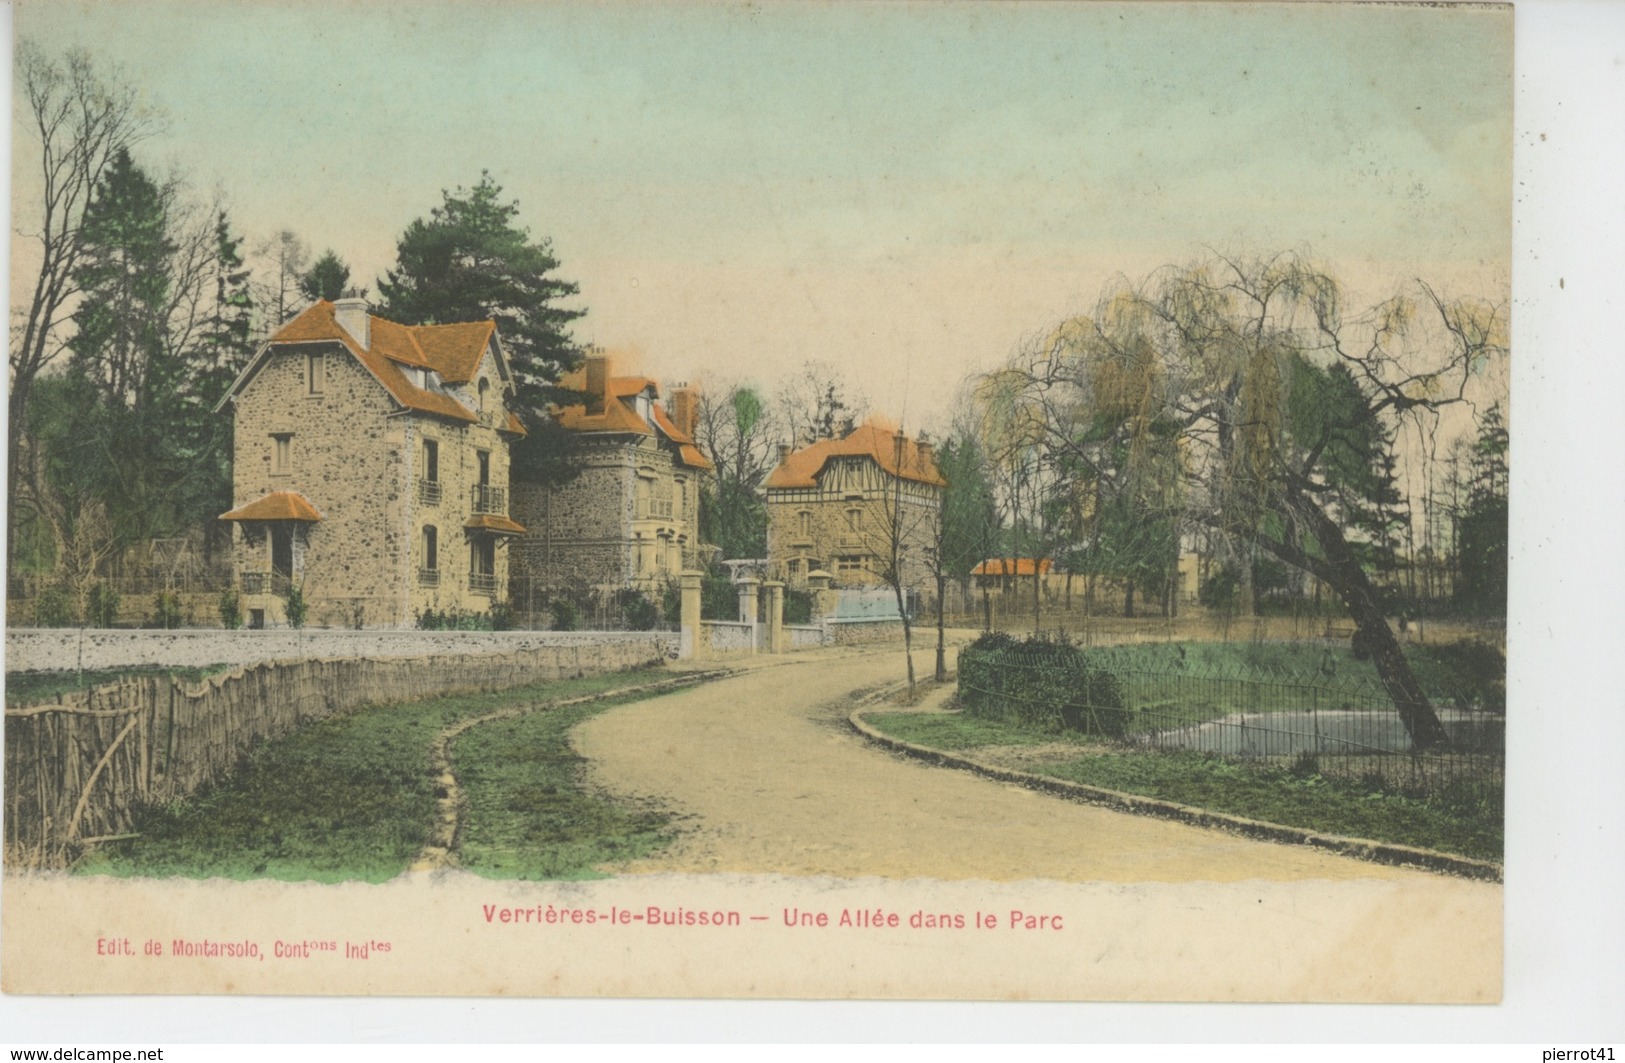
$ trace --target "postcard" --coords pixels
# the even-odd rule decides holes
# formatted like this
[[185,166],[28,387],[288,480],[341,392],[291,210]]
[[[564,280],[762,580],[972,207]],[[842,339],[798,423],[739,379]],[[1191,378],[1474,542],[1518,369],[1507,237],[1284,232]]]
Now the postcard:
[[1513,17],[1510,5],[1247,3],[668,4],[22,2],[14,16],[2,985],[5,993],[812,999],[1496,1003],[1502,994],[1511,330]]

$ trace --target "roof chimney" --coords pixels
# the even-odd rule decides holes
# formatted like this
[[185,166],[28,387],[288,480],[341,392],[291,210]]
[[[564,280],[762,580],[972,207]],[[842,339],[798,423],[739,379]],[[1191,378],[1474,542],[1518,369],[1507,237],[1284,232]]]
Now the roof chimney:
[[787,443],[780,443],[777,446],[780,465],[788,462],[792,449],[791,445]]
[[917,439],[917,447],[919,471],[923,474],[929,474],[935,471],[934,458],[934,447],[926,433],[922,432]]
[[609,360],[606,355],[595,354],[586,356],[585,367],[586,414],[597,415],[604,413],[608,388]]
[[337,324],[347,332],[364,351],[370,349],[370,307],[359,289],[352,288],[345,291],[343,296],[334,302],[334,316]]
[[695,437],[697,429],[697,390],[685,384],[674,388],[672,394],[673,418],[679,430],[691,438]]

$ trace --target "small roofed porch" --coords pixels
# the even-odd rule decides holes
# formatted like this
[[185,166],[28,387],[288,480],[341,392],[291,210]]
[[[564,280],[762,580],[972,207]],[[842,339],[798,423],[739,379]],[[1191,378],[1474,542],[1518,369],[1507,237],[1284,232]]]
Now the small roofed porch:
[[219,516],[220,520],[236,523],[242,534],[234,549],[238,579],[248,626],[260,628],[289,624],[288,599],[303,573],[310,529],[324,518],[306,497],[294,491],[271,492]]

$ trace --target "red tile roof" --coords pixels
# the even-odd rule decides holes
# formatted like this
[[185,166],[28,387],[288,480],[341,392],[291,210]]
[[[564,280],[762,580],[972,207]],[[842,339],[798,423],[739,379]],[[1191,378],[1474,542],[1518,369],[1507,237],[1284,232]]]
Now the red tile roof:
[[252,521],[291,520],[311,522],[321,521],[322,517],[312,504],[299,493],[292,491],[279,491],[266,494],[255,500],[221,515],[218,519],[228,521]]
[[471,379],[494,333],[494,323],[489,321],[437,326],[406,326],[369,314],[369,347],[365,351],[335,319],[333,303],[321,299],[285,325],[268,340],[271,345],[316,342],[338,342],[360,361],[402,406],[470,423],[478,423],[479,417],[452,397],[418,387],[401,371],[400,366],[434,370],[448,383],[464,383]]
[[[971,574],[977,576],[1034,576],[1034,560],[1030,558],[1013,558],[1011,559],[990,559],[980,563],[972,569]],[[1041,559],[1037,562],[1039,575],[1049,574],[1052,567],[1052,561],[1048,559]]]
[[[616,432],[650,436],[662,434],[677,445],[679,460],[690,468],[711,469],[713,465],[703,454],[692,437],[678,428],[658,402],[652,402],[652,425],[637,413],[633,400],[647,389],[652,389],[651,399],[658,399],[659,391],[655,380],[641,376],[608,377],[606,384],[606,399],[602,413],[588,414],[584,403],[557,408],[555,415],[560,425],[567,429],[584,432]],[[585,366],[561,377],[560,387],[585,392],[587,385]]]
[[468,530],[482,530],[499,534],[522,535],[527,530],[524,526],[505,516],[492,514],[482,514],[471,517],[463,526]]
[[946,485],[933,460],[923,455],[917,441],[904,439],[901,467],[897,460],[896,434],[894,430],[871,420],[856,428],[844,438],[821,440],[792,453],[770,475],[764,484],[766,488],[809,488],[817,486],[817,478],[829,460],[844,456],[862,456],[874,459],[887,474],[937,487]]

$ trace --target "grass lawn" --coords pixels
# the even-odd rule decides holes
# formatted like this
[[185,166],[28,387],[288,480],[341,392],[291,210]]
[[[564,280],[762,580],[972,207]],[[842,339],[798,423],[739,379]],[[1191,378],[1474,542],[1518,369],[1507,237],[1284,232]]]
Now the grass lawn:
[[452,750],[454,769],[465,797],[465,817],[458,849],[463,868],[492,878],[565,879],[602,877],[591,869],[602,862],[634,858],[654,850],[670,840],[669,816],[657,810],[626,807],[583,788],[586,763],[570,746],[567,735],[574,726],[607,707],[603,701],[485,723],[460,736]]
[[[430,747],[444,727],[509,706],[613,691],[664,677],[658,669],[534,685],[492,694],[445,697],[406,704],[370,707],[318,721],[252,752],[228,780],[167,808],[150,810],[134,826],[140,838],[106,844],[80,864],[79,873],[135,876],[380,882],[403,872],[428,839],[436,814],[435,786],[430,776]],[[566,745],[569,726],[615,703],[606,701],[475,726],[452,747],[453,762],[468,801],[470,829],[464,831],[473,869],[504,877],[588,877],[594,863],[650,848],[661,840],[664,820],[652,813],[624,810],[582,789],[582,765]],[[487,727],[502,729],[522,745],[511,750],[481,733]],[[533,775],[518,763],[521,759],[540,769]]]
[[[1238,641],[1153,643],[1092,648],[1085,652],[1091,664],[1114,672],[1151,673],[1194,678],[1242,677],[1284,682],[1308,682],[1378,699],[1388,698],[1373,662],[1356,660],[1348,643]],[[1415,675],[1431,698],[1444,705],[1464,697],[1493,702],[1498,695],[1504,708],[1505,659],[1494,648],[1474,643],[1409,644],[1404,650]],[[1223,711],[1254,710],[1249,704],[1225,705]],[[1214,684],[1216,698],[1227,699],[1223,684]],[[1271,711],[1267,704],[1257,711]]]
[[1486,860],[1502,860],[1505,821],[1500,794],[1451,793],[1422,797],[1276,765],[1235,761],[1190,751],[1125,750],[1088,743],[1085,739],[1047,733],[1012,722],[979,719],[962,713],[919,714],[875,713],[865,717],[878,731],[916,744],[948,751],[978,750],[986,759],[997,760],[997,748],[1059,743],[1078,746],[1076,754],[1058,751],[1054,757],[1020,766],[1033,773],[1294,827],[1433,849]]
[[232,665],[218,664],[200,667],[137,666],[103,670],[9,672],[5,674],[5,701],[7,705],[24,705],[53,700],[60,694],[93,688],[112,683],[127,676],[170,674],[184,681],[192,682],[228,670]]

